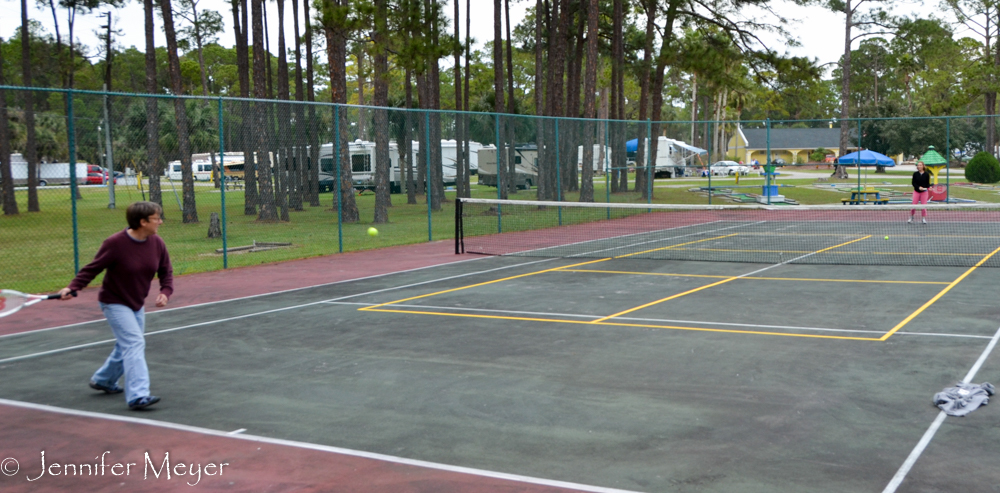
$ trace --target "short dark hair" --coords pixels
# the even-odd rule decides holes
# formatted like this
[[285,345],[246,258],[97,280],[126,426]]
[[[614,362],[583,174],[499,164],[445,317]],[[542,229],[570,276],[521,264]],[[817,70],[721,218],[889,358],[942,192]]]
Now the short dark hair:
[[147,220],[153,214],[162,214],[162,206],[153,202],[141,201],[130,204],[126,211],[126,217],[129,228],[135,230],[141,227],[141,220]]

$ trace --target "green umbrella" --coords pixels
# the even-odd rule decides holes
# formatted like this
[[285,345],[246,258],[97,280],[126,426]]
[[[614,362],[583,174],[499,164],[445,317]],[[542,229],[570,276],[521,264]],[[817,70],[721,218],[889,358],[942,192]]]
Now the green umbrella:
[[947,162],[945,158],[939,153],[934,149],[934,146],[929,146],[927,151],[923,154],[919,160],[924,162],[924,164],[928,166],[945,165]]

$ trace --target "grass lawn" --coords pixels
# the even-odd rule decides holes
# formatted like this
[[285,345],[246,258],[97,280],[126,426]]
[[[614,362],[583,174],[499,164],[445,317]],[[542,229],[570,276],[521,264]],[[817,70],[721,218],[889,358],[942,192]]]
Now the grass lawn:
[[[229,252],[228,267],[235,267],[338,253],[342,240],[344,251],[353,251],[452,238],[454,234],[454,191],[447,192],[448,202],[429,216],[423,196],[418,196],[418,204],[407,205],[405,194],[393,195],[389,223],[378,225],[379,235],[371,238],[367,233],[374,216],[374,193],[355,196],[361,219],[358,223],[342,225],[342,238],[338,231],[337,216],[334,212],[335,194],[321,194],[319,207],[306,206],[303,211],[290,211],[290,221],[265,223],[243,214],[243,191],[227,191],[226,195],[227,245],[231,248],[262,242],[289,242],[291,247],[248,253]],[[16,194],[21,212],[18,216],[0,216],[0,283],[4,288],[32,292],[53,291],[66,285],[74,274],[74,250],[70,193],[66,187],[39,188],[40,213],[27,213],[27,192],[20,189]],[[180,208],[169,183],[164,183],[165,223],[159,232],[168,244],[176,275],[223,269],[222,238],[207,238],[210,215],[222,212],[221,193],[210,186],[196,186],[196,198],[200,223],[185,224],[180,221]],[[81,187],[81,199],[77,200],[79,262],[81,266],[90,261],[105,238],[125,227],[124,210],[128,203],[142,199],[140,192],[133,187],[119,186],[116,191],[117,209],[108,209],[108,190],[103,187]],[[708,204],[707,193],[688,191],[709,185],[708,178],[658,179],[654,185],[654,203]],[[828,178],[829,170],[815,170],[816,178],[779,179],[782,194],[803,204],[838,204],[846,193],[812,187],[818,178]],[[645,203],[640,193],[632,191],[608,195],[604,176],[597,176],[594,181],[595,201]],[[952,187],[953,197],[1000,203],[999,191]],[[765,181],[762,176],[740,177],[738,191],[758,194]],[[908,186],[909,178],[869,174],[868,186],[880,186],[884,182]],[[473,196],[479,198],[497,198],[496,188],[473,185]],[[712,187],[735,187],[737,179],[729,177],[712,177]],[[511,195],[511,199],[534,200],[537,192],[530,190]],[[577,201],[580,192],[565,192],[562,200]],[[718,195],[713,198],[714,204],[732,204],[730,200]],[[856,183],[856,178],[841,181],[846,184]],[[629,187],[633,187],[634,175],[629,175]],[[907,191],[905,186],[896,189]]]

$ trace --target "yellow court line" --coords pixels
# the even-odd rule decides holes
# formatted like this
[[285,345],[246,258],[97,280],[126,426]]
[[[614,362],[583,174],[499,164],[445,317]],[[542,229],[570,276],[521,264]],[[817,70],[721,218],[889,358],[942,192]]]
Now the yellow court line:
[[[976,253],[955,253],[933,252],[886,252],[864,251],[843,251],[839,252],[833,252],[830,254],[839,255],[908,255],[931,256],[977,256],[984,254],[980,252]],[[677,250],[688,251],[729,252],[756,253],[776,253],[799,254],[812,253],[809,251],[787,250],[760,250],[738,249],[720,249],[698,248],[681,248]]]
[[407,301],[435,296],[441,294],[458,291],[475,287],[482,286],[505,281],[539,274],[582,265],[586,265],[610,260],[610,258],[602,258],[604,259],[595,260],[549,269],[518,275],[490,281],[455,288],[393,301],[367,307],[360,308],[359,311],[375,311],[372,309],[384,306],[401,303]]
[[922,306],[912,313],[879,339],[883,342],[911,321],[918,315],[933,304],[956,285],[963,280],[970,274],[983,264],[990,258],[998,252],[1000,252],[1000,247],[998,247],[965,272]]
[[[772,277],[742,277],[739,279],[754,280],[796,281],[815,282],[835,282],[858,283],[912,284],[946,285],[951,283],[942,281],[907,281],[885,280],[830,279],[820,278],[794,278]],[[592,270],[582,269],[564,269],[559,272],[601,273],[635,275],[643,275],[677,277],[716,278],[728,278],[732,276],[716,275],[709,275],[666,273],[637,272],[627,271]]]
[[[598,319],[589,323],[594,324],[651,306],[709,288],[730,282],[743,276],[735,276],[730,278],[677,294],[655,301]],[[820,253],[863,240],[872,237],[868,235],[850,241],[816,251],[815,253]]]
[[730,277],[730,278],[677,294],[636,307],[607,316],[590,322],[591,324],[595,324],[645,308],[667,301],[677,298],[712,287],[720,285],[738,279],[738,277]]
[[873,338],[803,334],[725,329],[716,329],[693,327],[644,324],[638,324],[594,321],[590,322],[575,320],[551,319],[507,316],[451,313],[443,312],[432,312],[386,309],[372,309],[368,311],[395,313],[457,317],[524,321],[568,323],[574,324],[633,327],[683,330],[707,332],[764,335],[826,339],[852,340],[863,341],[879,341],[879,339]]
[[620,258],[624,258],[636,255],[657,251],[672,249],[687,245],[729,237],[737,235],[735,234],[729,234],[720,236],[692,241],[684,243],[657,248],[629,254],[613,257],[617,259]]

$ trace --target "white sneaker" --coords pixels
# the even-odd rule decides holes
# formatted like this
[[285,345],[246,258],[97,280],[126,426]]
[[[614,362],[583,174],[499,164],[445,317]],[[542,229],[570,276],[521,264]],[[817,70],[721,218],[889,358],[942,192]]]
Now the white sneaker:
[[927,220],[924,218],[923,220],[922,218],[922,223],[926,225],[927,224]]
[[912,215],[907,221],[908,225],[910,223],[913,223],[913,220]]

